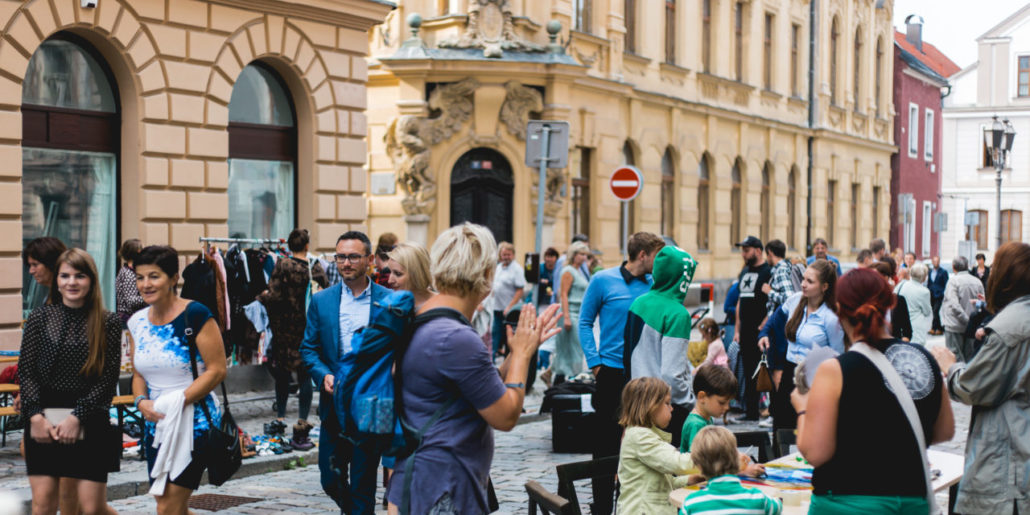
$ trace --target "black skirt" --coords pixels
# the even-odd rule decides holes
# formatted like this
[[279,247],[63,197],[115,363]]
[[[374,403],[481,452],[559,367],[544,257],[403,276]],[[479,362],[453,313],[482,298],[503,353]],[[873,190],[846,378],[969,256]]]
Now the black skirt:
[[39,443],[31,438],[31,424],[27,420],[24,435],[26,469],[29,476],[38,475],[56,477],[64,477],[106,483],[108,473],[118,471],[120,467],[121,447],[121,436],[117,426],[112,426],[106,418],[86,425],[84,439],[73,444],[47,443]]

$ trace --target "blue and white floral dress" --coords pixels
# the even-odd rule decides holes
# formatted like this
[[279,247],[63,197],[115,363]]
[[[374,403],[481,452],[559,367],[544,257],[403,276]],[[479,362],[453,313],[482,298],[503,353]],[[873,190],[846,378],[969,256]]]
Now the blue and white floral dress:
[[[145,380],[149,399],[156,400],[165,392],[184,390],[194,381],[187,338],[185,332],[188,320],[192,322],[195,333],[213,316],[209,309],[199,302],[190,302],[185,310],[169,324],[155,325],[149,321],[150,306],[132,315],[127,324],[134,341],[133,365],[135,369]],[[214,424],[219,425],[221,418],[220,404],[213,391],[201,401],[194,404],[194,437],[205,435],[210,425],[200,402],[206,404]],[[145,425],[146,437],[152,438],[156,424],[148,421]],[[205,372],[205,365],[199,351],[197,353],[198,374]]]

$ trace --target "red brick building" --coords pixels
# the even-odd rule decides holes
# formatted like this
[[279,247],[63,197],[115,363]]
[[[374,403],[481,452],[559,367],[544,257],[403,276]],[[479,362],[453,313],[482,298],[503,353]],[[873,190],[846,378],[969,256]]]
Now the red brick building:
[[[934,226],[935,215],[941,211],[941,158],[942,120],[941,116],[942,96],[948,93],[948,77],[959,71],[959,67],[932,45],[921,40],[921,24],[914,23],[908,25],[908,35],[895,31],[893,97],[896,116],[894,130],[898,151],[892,158],[890,246],[914,252],[920,260],[939,253],[938,234]],[[962,223],[958,220],[948,220],[949,224]]]

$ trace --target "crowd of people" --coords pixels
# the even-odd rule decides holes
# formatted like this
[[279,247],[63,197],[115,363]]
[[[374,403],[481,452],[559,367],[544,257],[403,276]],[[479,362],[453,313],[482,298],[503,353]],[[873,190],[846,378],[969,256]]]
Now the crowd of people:
[[[275,336],[266,355],[276,390],[276,422],[283,426],[291,385],[298,385],[299,411],[291,446],[310,449],[308,418],[315,388],[319,391],[319,467],[323,490],[347,513],[373,513],[380,464],[388,471],[387,498],[392,513],[488,513],[493,431],[514,428],[538,366],[547,385],[573,380],[593,380],[596,423],[590,435],[594,459],[619,455],[618,492],[614,481],[594,479],[592,513],[674,513],[667,494],[677,486],[707,480],[709,488],[686,498],[681,513],[744,509],[778,514],[780,502],[741,484],[736,474],[759,475],[764,469],[738,450],[732,434],[718,423],[734,405],[749,420],[780,429],[797,429],[797,448],[814,467],[812,513],[926,513],[935,505],[925,458],[925,446],[950,439],[955,431],[950,399],[975,407],[956,507],[959,513],[1030,513],[1030,500],[1020,486],[1027,481],[1030,396],[1030,245],[1009,242],[996,252],[991,268],[979,254],[975,266],[956,256],[948,273],[934,256],[930,268],[900,250],[889,256],[884,240],[874,240],[847,273],[820,238],[809,258],[788,258],[786,244],[750,236],[738,243],[744,266],[727,295],[723,324],[707,317],[696,324],[703,341],[692,343],[692,318],[683,301],[699,262],[692,254],[647,231],[630,235],[622,264],[602,269],[586,235],[577,235],[564,253],[546,250],[538,271],[528,277],[509,242],[497,243],[487,228],[467,223],[443,231],[429,249],[384,233],[375,248],[366,234],[353,230],[340,235],[330,262],[310,255],[307,231],[293,230],[285,253],[270,266],[266,289],[253,298],[262,307],[259,325]],[[73,512],[106,513],[106,474],[117,469],[121,437],[107,419],[118,376],[123,328],[128,330],[134,404],[145,419],[143,446],[160,513],[183,513],[212,458],[202,451],[228,411],[213,391],[227,376],[226,334],[212,308],[178,294],[180,255],[174,248],[125,241],[116,286],[116,313],[105,312],[95,263],[87,253],[43,237],[26,246],[22,257],[33,278],[50,292],[46,304],[33,310],[26,321],[18,367],[21,413],[26,420],[25,453],[35,513]],[[397,300],[394,292],[408,292],[415,321],[394,350],[397,417],[418,434],[410,454],[396,454],[389,432],[347,435],[335,395],[353,371],[368,327],[383,327],[396,312],[384,307]],[[927,335],[943,332],[947,346],[926,348]],[[883,469],[868,457],[889,455],[896,465]]]

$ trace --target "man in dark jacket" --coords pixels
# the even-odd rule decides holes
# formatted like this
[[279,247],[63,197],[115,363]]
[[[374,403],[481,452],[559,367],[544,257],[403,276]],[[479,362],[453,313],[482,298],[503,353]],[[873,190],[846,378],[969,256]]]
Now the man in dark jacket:
[[940,256],[932,256],[932,263],[933,265],[928,275],[927,282],[927,286],[930,291],[931,297],[931,303],[933,314],[933,320],[930,334],[943,334],[943,326],[940,319],[940,309],[944,298],[944,294],[948,281],[948,272],[940,267]]

